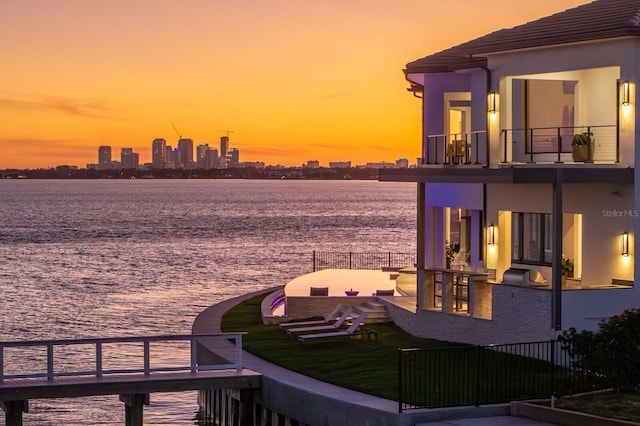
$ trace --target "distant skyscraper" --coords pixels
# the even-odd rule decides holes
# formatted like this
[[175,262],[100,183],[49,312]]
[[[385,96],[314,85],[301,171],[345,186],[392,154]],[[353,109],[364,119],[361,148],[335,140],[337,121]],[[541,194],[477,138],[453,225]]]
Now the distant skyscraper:
[[401,158],[396,160],[396,168],[408,168],[409,166],[409,162],[407,158]]
[[207,152],[209,148],[208,144],[201,144],[196,147],[196,163],[198,168],[206,169],[206,158]]
[[329,163],[329,167],[333,169],[336,168],[351,168],[351,161],[334,161],[336,162],[331,162]]
[[222,136],[220,139],[220,151],[219,155],[223,158],[227,156],[229,145],[229,137],[227,136]]
[[139,153],[134,153],[132,148],[121,148],[121,165],[123,169],[134,169],[138,168],[139,162]]
[[105,165],[107,165],[111,163],[112,159],[112,155],[111,146],[100,146],[98,150],[98,164]]
[[193,151],[193,140],[191,139],[181,138],[178,142],[179,160],[183,168],[187,169],[193,167],[193,157],[194,159]]
[[155,138],[152,143],[152,163],[153,167],[157,168],[161,168],[164,166],[166,153],[166,140],[162,138]]
[[209,149],[206,151],[205,158],[205,167],[206,169],[210,169],[219,167],[219,163],[218,150],[216,149]]
[[227,167],[235,167],[239,165],[239,149],[235,148],[229,148],[227,155]]

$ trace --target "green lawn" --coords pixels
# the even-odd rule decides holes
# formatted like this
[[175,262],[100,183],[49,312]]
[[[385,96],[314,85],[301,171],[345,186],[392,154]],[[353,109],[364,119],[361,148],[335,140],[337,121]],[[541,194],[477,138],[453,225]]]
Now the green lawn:
[[378,340],[341,338],[310,341],[303,344],[291,338],[276,325],[263,325],[260,316],[260,304],[265,295],[259,295],[236,306],[225,314],[222,321],[222,332],[249,332],[243,339],[243,346],[245,350],[265,360],[311,377],[343,387],[394,400],[398,400],[398,347],[418,347],[455,346],[459,344],[426,339],[416,338],[404,332],[392,323],[372,324],[366,326],[378,332]]
[[[265,295],[259,295],[239,304],[223,315],[222,332],[248,332],[243,338],[243,348],[265,360],[311,377],[347,388],[398,401],[398,348],[458,347],[470,347],[454,343],[416,338],[406,333],[391,323],[369,324],[366,326],[378,332],[378,340],[340,338],[310,341],[303,344],[291,338],[276,325],[263,325],[260,314],[260,304]],[[640,394],[599,395],[594,397],[564,399],[556,404],[559,408],[636,421],[640,420]],[[498,377],[497,382],[510,389],[512,396],[518,384],[510,378],[510,370],[522,371],[523,361],[534,365],[528,369],[536,370],[535,363],[540,364],[538,372],[528,380],[523,380],[532,386],[544,376],[545,364],[535,360],[501,354],[490,354],[494,361],[488,365],[497,369],[482,372],[494,378]],[[461,374],[460,363],[445,352],[439,351],[432,356],[446,358],[436,366],[438,379],[443,379],[444,386],[451,386],[451,374]],[[456,381],[461,388],[447,394],[454,395],[466,393],[472,385],[463,381]],[[473,362],[465,362],[468,369],[474,368]],[[457,366],[453,372],[448,367]],[[433,380],[427,377],[425,383]]]
[[555,407],[568,410],[592,414],[604,417],[636,422],[640,422],[640,392],[629,392],[615,393],[611,393],[601,393],[578,397],[566,398],[556,401]]

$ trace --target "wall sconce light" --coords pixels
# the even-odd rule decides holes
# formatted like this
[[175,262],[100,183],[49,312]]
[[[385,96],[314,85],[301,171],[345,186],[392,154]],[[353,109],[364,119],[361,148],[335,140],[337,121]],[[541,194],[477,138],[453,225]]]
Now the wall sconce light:
[[624,231],[621,235],[621,255],[624,256],[629,256],[629,233]]
[[621,102],[623,106],[629,106],[630,104],[630,82],[625,80],[622,84],[622,97]]
[[497,93],[493,92],[490,92],[488,96],[488,112],[492,114],[495,114],[497,110]]
[[491,224],[487,229],[487,239],[488,245],[492,246],[495,245],[495,225]]

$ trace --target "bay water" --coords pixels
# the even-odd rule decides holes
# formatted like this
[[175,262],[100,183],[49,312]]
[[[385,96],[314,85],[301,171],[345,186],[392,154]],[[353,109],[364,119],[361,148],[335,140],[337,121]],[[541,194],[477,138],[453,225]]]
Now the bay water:
[[[233,180],[0,180],[0,341],[180,334],[190,334],[193,319],[204,309],[220,301],[257,290],[277,286],[312,270],[312,251],[415,252],[415,184],[362,181]],[[24,415],[25,425],[122,425],[125,411],[117,396],[86,398],[30,401],[29,412]],[[144,411],[145,425],[193,425],[197,409],[195,393],[151,394],[151,403]],[[175,353],[169,350],[160,356],[171,360]]]

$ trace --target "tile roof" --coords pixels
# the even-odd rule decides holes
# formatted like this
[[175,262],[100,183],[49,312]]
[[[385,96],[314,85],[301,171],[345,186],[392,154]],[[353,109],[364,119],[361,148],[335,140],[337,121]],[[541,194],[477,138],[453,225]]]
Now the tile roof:
[[640,36],[640,0],[599,0],[560,12],[516,27],[500,30],[411,62],[406,65],[406,73],[423,73],[446,72],[486,65],[486,58],[471,58],[471,55],[476,55],[560,44],[630,36]]

